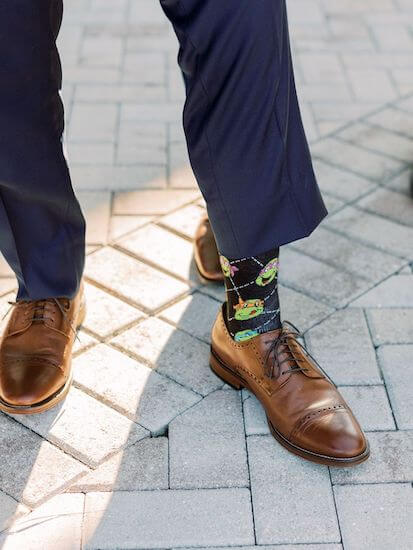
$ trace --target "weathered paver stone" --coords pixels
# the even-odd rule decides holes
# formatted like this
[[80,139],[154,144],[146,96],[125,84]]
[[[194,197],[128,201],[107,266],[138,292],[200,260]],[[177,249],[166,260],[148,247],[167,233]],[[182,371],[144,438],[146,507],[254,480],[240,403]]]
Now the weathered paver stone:
[[175,304],[164,310],[160,313],[160,317],[174,324],[189,333],[209,343],[211,339],[211,330],[221,306],[219,302],[208,297],[201,293],[197,292],[184,298]]
[[413,114],[409,114],[396,108],[390,107],[379,112],[371,116],[367,119],[369,124],[373,124],[399,134],[402,134],[410,138],[412,134],[413,120]]
[[[14,278],[10,277],[0,277],[0,295],[3,296],[7,293],[14,290],[16,286],[16,282]],[[14,292],[13,295],[14,297]]]
[[382,188],[375,191],[362,199],[358,202],[358,206],[372,213],[381,215],[392,220],[397,223],[404,224],[411,227],[413,226],[413,212],[412,201],[406,198],[405,194],[399,193],[395,191],[383,188]]
[[195,204],[191,204],[167,215],[160,218],[159,223],[191,239],[194,237],[197,228],[200,220],[206,213],[205,209]]
[[344,548],[355,549],[361,549],[387,550],[392,547],[401,550],[410,550],[413,537],[412,497],[413,493],[411,484],[385,484],[336,486],[334,489]]
[[132,306],[91,284],[85,284],[85,290],[87,309],[87,314],[83,326],[94,333],[99,337],[104,338],[135,321],[144,317],[144,313],[138,309]]
[[225,295],[225,290],[224,283],[217,282],[219,283],[210,282],[201,286],[199,289],[199,291],[208,295],[214,298],[220,302],[224,302],[226,298]]
[[2,491],[0,491],[0,533],[11,525],[10,524],[18,518],[28,513],[31,510]]
[[152,163],[155,164],[166,164],[167,160],[166,153],[167,148],[166,135],[167,128],[165,124],[160,123],[154,124],[145,122],[143,123],[135,121],[122,121],[119,132],[119,140],[117,154],[117,160],[122,164]]
[[124,332],[112,340],[111,343],[133,354],[151,365],[156,371],[205,396],[212,391],[221,387],[223,383],[212,371],[209,367],[210,350],[207,344],[191,336],[163,321],[153,317],[143,321],[136,326]]
[[147,436],[149,432],[112,409],[76,388],[72,388],[64,402],[60,405],[43,413],[35,415],[21,415],[13,417],[19,422],[32,430],[84,463],[93,468],[97,467],[101,462],[122,448]]
[[292,247],[329,264],[344,272],[348,272],[374,282],[380,281],[385,277],[397,271],[403,265],[404,261],[391,255],[364,245],[349,238],[330,231],[323,227],[321,227],[308,238],[293,243]]
[[245,423],[245,430],[247,435],[269,435],[270,432],[264,409],[256,397],[248,392],[246,398],[243,402],[243,407]]
[[147,492],[88,493],[86,497],[83,542],[83,549],[109,550],[115,547],[126,549],[170,548],[195,545],[200,546],[250,545],[254,543],[254,537],[250,491],[244,487],[234,489],[178,490]]
[[186,280],[193,280],[198,283],[199,281],[193,262],[193,248],[191,243],[187,240],[177,236],[173,233],[154,224],[149,224],[133,233],[117,243],[122,248],[153,264],[170,272]]
[[77,195],[86,219],[86,240],[87,244],[106,244],[108,236],[110,213],[110,207],[111,197],[109,192],[102,191],[88,192],[83,191],[78,193]]
[[86,275],[95,281],[120,295],[124,298],[148,310],[154,310],[189,290],[189,286],[185,283],[167,275],[117,250],[107,247],[92,254],[87,257]]
[[354,123],[347,128],[340,132],[340,138],[362,147],[403,161],[410,162],[413,155],[413,140],[407,138],[379,127],[375,127],[364,123]]
[[81,353],[87,349],[91,347],[99,341],[96,338],[87,333],[83,330],[79,330],[77,333],[77,337],[74,343],[73,348],[73,357]]
[[322,191],[330,193],[339,198],[346,200],[353,200],[362,195],[372,190],[376,185],[371,181],[346,170],[334,167],[319,160],[314,160],[314,169],[317,176],[318,183]]
[[412,480],[413,476],[413,464],[411,459],[413,451],[413,431],[393,431],[391,432],[368,432],[367,436],[370,444],[371,454],[367,461],[355,468],[331,468],[331,477],[334,484],[375,483],[402,482],[408,482]]
[[348,309],[337,312],[315,327],[309,330],[306,336],[306,342],[311,352],[323,368],[337,385],[370,384],[381,384],[381,380],[373,347],[364,315],[360,309]]
[[388,188],[399,192],[410,198],[410,182],[411,170],[407,169],[396,176],[390,179],[384,186]]
[[332,313],[334,309],[302,293],[286,287],[280,284],[278,290],[281,307],[281,317],[292,322],[303,332]]
[[129,216],[112,216],[110,222],[109,235],[110,241],[114,241],[125,236],[125,235],[130,233],[142,226],[152,221],[153,218],[150,216],[131,215]]
[[360,423],[361,427],[365,430],[392,430],[396,429],[388,399],[383,384],[376,386],[343,386],[339,387],[339,391],[345,399]]
[[78,357],[75,361],[74,368],[75,383],[83,390],[90,394],[98,400],[110,406],[155,434],[163,433],[171,420],[180,413],[201,399],[199,395],[156,372],[147,366],[104,344],[99,344]]
[[119,491],[155,490],[168,488],[168,439],[164,437],[148,437],[121,451],[105,462],[95,470],[82,477],[68,489],[72,492]]
[[106,141],[110,142],[114,140],[116,120],[118,115],[118,105],[109,104],[76,104],[73,109],[71,115],[71,120],[69,126],[68,137],[70,141]]
[[413,343],[413,308],[409,309],[399,308],[388,308],[384,309],[368,309],[367,314],[368,320],[374,344],[377,346],[385,344],[404,344]]
[[327,219],[325,223],[326,227],[330,227],[366,244],[386,251],[391,254],[410,258],[413,254],[413,228],[405,226],[375,215],[363,210],[348,205],[347,207]]
[[163,189],[167,187],[166,170],[166,165],[150,165],[146,164],[132,165],[119,165],[87,164],[73,164],[71,170],[72,178],[76,185],[76,189],[81,190],[101,190],[123,192],[141,187],[155,190]]
[[62,491],[81,475],[89,470],[86,467],[21,425],[5,415],[0,414],[0,489],[18,501],[24,502],[30,507],[38,505],[48,498]]
[[169,212],[195,200],[199,195],[199,191],[187,190],[169,190],[143,189],[135,191],[118,193],[114,194],[113,213],[119,215],[128,215],[132,214],[143,215],[163,215]]
[[256,536],[258,545],[292,543],[340,542],[340,537],[331,486],[327,467],[314,464],[292,455],[270,436],[251,436],[247,438]]
[[232,391],[219,390],[205,397],[201,402],[172,421],[169,427],[170,459],[170,488],[195,488],[245,486],[249,485],[245,439],[240,394]]
[[29,514],[15,522],[9,531],[0,535],[0,545],[3,550],[37,550],[44,549],[81,550],[81,529],[83,518],[84,494],[62,494],[54,497]]
[[412,383],[411,370],[413,366],[413,345],[393,345],[380,347],[378,351],[378,359],[381,367],[391,403],[394,415],[399,429],[413,429],[413,414]]
[[383,180],[400,171],[403,167],[403,163],[380,154],[365,150],[358,147],[333,138],[327,138],[314,145],[311,149],[314,156],[328,163],[344,169],[350,170],[361,176],[374,180],[378,182]]
[[384,281],[353,302],[352,306],[379,308],[385,308],[394,307],[398,308],[409,307],[413,307],[413,277],[409,266],[407,273],[410,274],[396,275]]
[[303,293],[310,295],[313,299],[321,301],[331,306],[337,306],[344,305],[370,287],[371,283],[357,274],[346,272],[324,263],[302,253],[298,252],[291,247],[287,247],[282,252],[282,266],[280,272],[279,279],[281,283]]

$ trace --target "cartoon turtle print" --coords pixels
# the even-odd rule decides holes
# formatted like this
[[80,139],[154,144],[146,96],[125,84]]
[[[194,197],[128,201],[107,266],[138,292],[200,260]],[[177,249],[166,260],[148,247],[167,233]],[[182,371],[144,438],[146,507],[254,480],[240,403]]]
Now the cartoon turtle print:
[[256,330],[250,329],[245,329],[247,330],[240,331],[236,333],[234,337],[235,341],[240,342],[248,340],[258,335],[260,333]]
[[239,270],[236,266],[231,265],[229,261],[225,256],[221,255],[220,256],[220,261],[221,267],[225,277],[233,277],[236,271],[240,271]]
[[263,313],[264,309],[264,301],[260,299],[252,299],[242,300],[240,297],[238,304],[234,306],[235,314],[235,319],[241,321],[251,319]]
[[259,286],[265,286],[273,281],[278,271],[279,265],[278,258],[274,258],[268,262],[261,270],[255,282]]

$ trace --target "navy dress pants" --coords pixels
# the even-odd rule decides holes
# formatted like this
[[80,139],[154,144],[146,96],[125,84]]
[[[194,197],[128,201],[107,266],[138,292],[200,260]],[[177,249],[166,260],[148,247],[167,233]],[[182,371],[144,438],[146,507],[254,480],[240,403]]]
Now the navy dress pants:
[[[255,255],[310,234],[327,213],[314,176],[297,100],[290,51],[285,0],[160,0],[162,8],[174,27],[180,45],[178,61],[184,76],[186,92],[183,120],[191,165],[204,198],[220,252],[230,258]],[[15,272],[19,282],[19,299],[36,299],[55,296],[73,296],[77,291],[84,264],[84,220],[71,186],[70,177],[62,150],[63,110],[59,95],[61,72],[55,41],[61,21],[62,0],[1,0],[0,5],[0,249]]]

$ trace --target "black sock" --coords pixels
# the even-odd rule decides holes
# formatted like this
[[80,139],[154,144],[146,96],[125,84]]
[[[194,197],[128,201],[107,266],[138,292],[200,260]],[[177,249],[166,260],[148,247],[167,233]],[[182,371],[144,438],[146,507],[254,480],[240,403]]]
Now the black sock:
[[281,324],[277,282],[279,262],[278,262],[279,248],[275,248],[266,253],[247,258],[229,260],[221,254],[220,261],[225,278],[226,294],[227,299],[226,306],[226,323],[231,336],[237,341],[244,341],[266,332],[280,328]]

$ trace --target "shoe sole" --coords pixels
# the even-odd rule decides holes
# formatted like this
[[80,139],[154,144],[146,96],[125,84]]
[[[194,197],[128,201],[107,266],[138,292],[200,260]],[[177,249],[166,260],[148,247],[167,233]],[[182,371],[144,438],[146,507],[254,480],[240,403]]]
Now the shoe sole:
[[[364,452],[356,456],[348,458],[333,457],[313,452],[295,445],[286,439],[273,425],[266,414],[267,421],[272,435],[282,446],[292,453],[315,463],[320,464],[339,467],[354,466],[360,464],[368,459],[370,454],[370,450],[368,442]],[[245,380],[240,376],[232,371],[219,357],[211,347],[210,366],[213,372],[220,378],[235,389],[239,390],[244,388],[254,393]]]
[[[46,411],[54,407],[64,399],[70,390],[73,380],[72,368],[70,365],[70,374],[68,379],[62,387],[46,399],[33,405],[21,406],[16,406],[6,402],[0,398],[0,411],[12,414],[26,414],[24,415],[37,414]],[[80,307],[76,327],[76,331],[83,324],[86,314],[86,304],[84,300]]]

